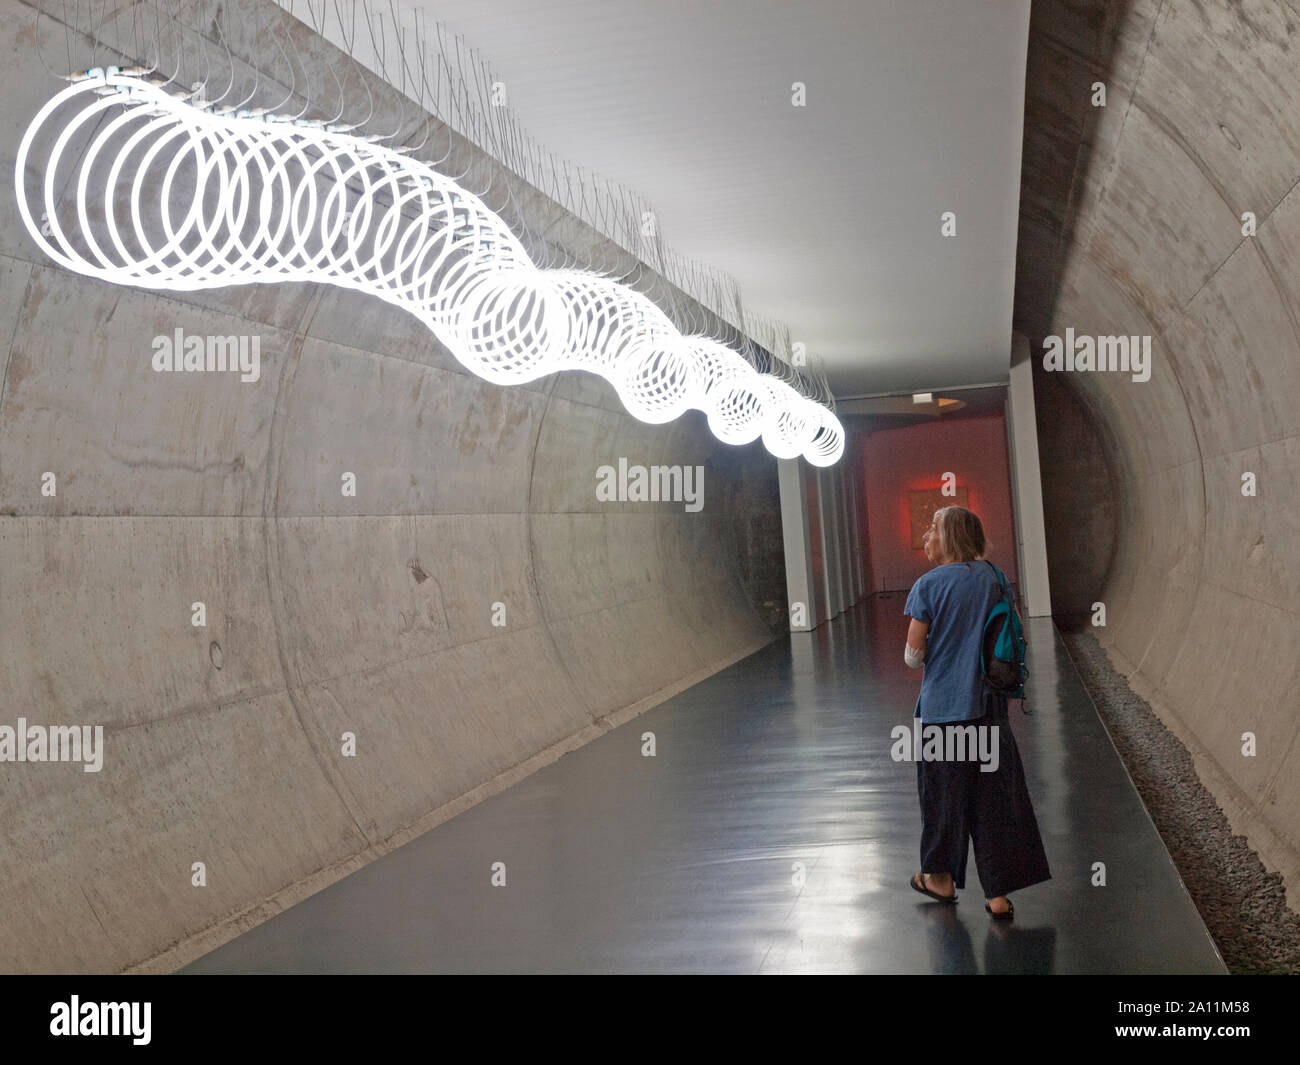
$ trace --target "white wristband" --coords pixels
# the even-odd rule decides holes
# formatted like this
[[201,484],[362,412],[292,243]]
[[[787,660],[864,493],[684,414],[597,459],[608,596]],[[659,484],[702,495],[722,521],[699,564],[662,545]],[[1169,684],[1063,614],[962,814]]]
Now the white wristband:
[[912,648],[910,644],[905,644],[905,663],[911,668],[916,668],[922,665],[925,655],[925,649],[916,650]]

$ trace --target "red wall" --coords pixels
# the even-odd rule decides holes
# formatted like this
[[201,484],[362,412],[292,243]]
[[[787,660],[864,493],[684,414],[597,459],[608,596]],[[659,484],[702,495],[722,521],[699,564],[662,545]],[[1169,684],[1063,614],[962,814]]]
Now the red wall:
[[921,549],[912,549],[908,493],[913,490],[941,488],[943,472],[955,473],[957,486],[968,488],[968,507],[980,517],[989,543],[987,557],[1004,571],[1011,581],[1018,584],[1005,420],[1000,417],[940,420],[897,429],[878,431],[860,438],[867,500],[872,589],[876,591],[907,589],[931,566]]

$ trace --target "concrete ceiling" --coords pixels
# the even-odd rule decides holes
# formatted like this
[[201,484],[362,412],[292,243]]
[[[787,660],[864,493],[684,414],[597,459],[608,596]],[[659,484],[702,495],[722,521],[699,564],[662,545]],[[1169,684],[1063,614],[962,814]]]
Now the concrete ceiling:
[[[651,203],[668,246],[736,277],[749,310],[786,322],[811,355],[823,357],[835,393],[845,395],[1002,381],[1007,377],[1014,282],[1029,0],[809,0],[797,4],[748,0],[422,0],[419,7],[480,50],[507,88],[509,103],[524,128],[558,155],[634,188]],[[957,237],[940,236],[940,213],[956,211]],[[791,83],[807,85],[807,107],[791,106]]]

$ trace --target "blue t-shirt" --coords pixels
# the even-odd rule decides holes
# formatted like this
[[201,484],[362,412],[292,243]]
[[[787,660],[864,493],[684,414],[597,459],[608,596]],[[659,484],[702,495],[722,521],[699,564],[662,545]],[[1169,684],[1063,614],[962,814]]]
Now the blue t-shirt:
[[984,626],[991,610],[1003,595],[1001,582],[991,565],[981,560],[940,565],[923,574],[914,584],[906,601],[904,614],[929,625],[921,689],[915,716],[920,716],[923,722],[951,722],[977,719],[985,714],[984,689],[980,675],[980,652]]

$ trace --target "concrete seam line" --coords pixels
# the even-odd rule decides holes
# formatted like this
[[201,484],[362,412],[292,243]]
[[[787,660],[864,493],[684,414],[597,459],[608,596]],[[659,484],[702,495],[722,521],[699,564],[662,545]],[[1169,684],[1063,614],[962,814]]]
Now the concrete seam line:
[[[19,325],[23,318],[21,313],[16,315],[13,329],[6,348],[4,372],[0,377],[0,412],[3,412],[3,404],[7,386],[9,371],[14,343],[16,342]],[[28,264],[28,277],[19,307],[26,308],[28,304],[32,282],[35,270],[34,264]]]

